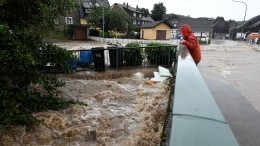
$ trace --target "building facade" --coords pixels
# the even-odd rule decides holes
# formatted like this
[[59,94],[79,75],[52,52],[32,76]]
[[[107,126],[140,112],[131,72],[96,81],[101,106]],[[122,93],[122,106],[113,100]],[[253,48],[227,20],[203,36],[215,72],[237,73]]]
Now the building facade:
[[164,21],[155,21],[153,22],[147,23],[142,25],[140,28],[140,37],[141,39],[152,40],[167,40],[171,39],[171,30],[173,27],[168,23]]
[[150,17],[145,17],[143,16],[143,12],[141,12],[139,7],[137,5],[135,8],[130,6],[128,3],[118,4],[120,3],[116,3],[111,6],[112,11],[113,10],[120,10],[126,12],[127,14],[130,18],[133,26],[137,28],[138,28],[142,25],[147,23],[155,21]]

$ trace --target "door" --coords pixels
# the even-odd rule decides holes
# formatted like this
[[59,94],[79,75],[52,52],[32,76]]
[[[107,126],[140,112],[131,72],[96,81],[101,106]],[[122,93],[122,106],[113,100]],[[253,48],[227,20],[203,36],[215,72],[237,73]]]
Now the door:
[[156,40],[166,40],[166,30],[157,30],[156,33]]
[[74,40],[87,40],[87,27],[75,27],[74,30]]

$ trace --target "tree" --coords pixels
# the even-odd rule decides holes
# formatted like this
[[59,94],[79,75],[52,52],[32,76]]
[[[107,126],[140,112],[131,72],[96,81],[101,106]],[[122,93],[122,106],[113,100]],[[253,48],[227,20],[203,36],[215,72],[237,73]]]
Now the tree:
[[163,20],[163,15],[166,14],[166,7],[162,4],[164,3],[157,3],[159,4],[154,4],[153,10],[151,12],[151,17],[154,18],[152,19],[156,21]]
[[142,14],[146,17],[150,15],[149,10],[145,8],[141,8],[141,10],[140,11],[144,13]]
[[[130,19],[127,14],[121,11],[116,10],[112,10],[104,8],[104,17],[105,21],[104,30],[105,32],[112,31],[121,32],[125,32],[127,31],[127,27]],[[95,7],[87,17],[86,19],[89,24],[96,28],[102,28],[103,26],[102,22],[103,20],[103,8],[101,7]]]
[[213,24],[214,24],[219,21],[222,20],[224,20],[224,17],[218,16],[217,18],[213,20]]
[[36,0],[6,0],[0,2],[0,67],[0,107],[1,111],[0,116],[0,124],[9,127],[16,124],[27,125],[33,124],[38,121],[30,114],[34,112],[44,111],[50,109],[55,110],[69,106],[72,103],[76,103],[73,101],[66,101],[56,96],[58,92],[57,88],[65,84],[58,79],[55,73],[50,74],[44,70],[44,66],[48,63],[53,63],[56,72],[66,72],[70,71],[70,63],[73,57],[72,53],[69,52],[62,48],[49,44],[43,42],[43,35],[46,30],[50,30],[55,23],[55,19],[73,9],[76,0]]

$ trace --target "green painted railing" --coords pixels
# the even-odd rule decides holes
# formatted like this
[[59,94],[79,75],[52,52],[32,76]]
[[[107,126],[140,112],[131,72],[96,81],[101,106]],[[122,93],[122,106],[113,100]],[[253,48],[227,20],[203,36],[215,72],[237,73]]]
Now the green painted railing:
[[178,61],[177,71],[173,104],[171,132],[169,145],[172,146],[238,146],[237,140],[235,138],[230,128],[218,107],[215,101],[199,71],[189,53],[186,49],[181,49],[179,54]]

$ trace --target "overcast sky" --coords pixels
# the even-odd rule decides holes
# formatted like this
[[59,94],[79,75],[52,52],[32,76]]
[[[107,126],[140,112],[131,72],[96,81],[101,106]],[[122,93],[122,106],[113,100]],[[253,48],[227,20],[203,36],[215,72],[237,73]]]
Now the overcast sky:
[[[123,4],[124,2],[130,4],[130,6],[135,7],[136,7],[137,4],[139,8],[147,8],[150,12],[153,8],[154,4],[162,2],[166,8],[166,12],[167,14],[171,13],[183,15],[187,16],[188,15],[195,18],[200,17],[206,17],[215,18],[219,16],[221,16],[225,18],[225,20],[230,20],[230,19],[238,21],[240,21],[244,20],[244,16],[246,7],[243,3],[234,2],[231,0],[127,0],[109,0],[111,7],[114,3],[118,3]],[[255,16],[260,15],[260,0],[240,0],[247,4],[247,9],[246,20],[247,20]]]

